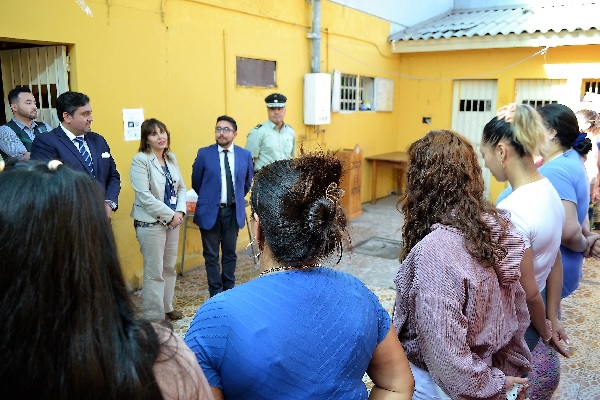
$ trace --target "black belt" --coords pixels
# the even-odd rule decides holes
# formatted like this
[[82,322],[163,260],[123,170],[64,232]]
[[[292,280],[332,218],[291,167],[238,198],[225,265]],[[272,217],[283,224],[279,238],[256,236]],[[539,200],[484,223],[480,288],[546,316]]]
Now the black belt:
[[162,223],[158,221],[151,223],[135,220],[134,221],[134,227],[150,227],[155,226],[161,224],[162,226]]
[[219,206],[219,208],[225,208],[233,206],[235,206],[235,203],[232,203],[228,205],[229,204],[224,203],[220,203]]

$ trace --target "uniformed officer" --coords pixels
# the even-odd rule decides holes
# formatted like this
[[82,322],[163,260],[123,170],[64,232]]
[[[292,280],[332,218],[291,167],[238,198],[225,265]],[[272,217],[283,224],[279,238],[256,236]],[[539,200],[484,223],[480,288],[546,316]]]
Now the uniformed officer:
[[251,152],[254,163],[254,170],[257,171],[269,163],[279,160],[293,158],[296,154],[295,133],[292,127],[283,122],[286,111],[286,102],[287,98],[283,95],[278,93],[269,94],[265,99],[268,116],[268,121],[258,125],[248,133],[247,142],[245,148]]

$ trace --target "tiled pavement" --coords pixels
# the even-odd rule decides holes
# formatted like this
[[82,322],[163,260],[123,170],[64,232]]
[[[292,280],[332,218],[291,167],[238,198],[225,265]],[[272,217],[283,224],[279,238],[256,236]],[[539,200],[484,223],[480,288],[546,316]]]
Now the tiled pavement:
[[[552,400],[600,400],[600,261],[588,260],[584,265],[584,277],[580,287],[573,295],[563,301],[563,312],[565,326],[576,349],[574,356],[569,359],[561,358],[561,377],[560,384]],[[398,261],[355,253],[346,252],[341,261],[335,268],[354,274],[375,292],[386,309],[391,312],[395,296],[393,277],[398,267]],[[350,222],[350,232],[353,243],[357,244],[374,236],[398,240],[401,235],[402,216],[396,209],[397,196],[391,196],[380,200],[374,205],[367,203],[363,204],[363,215]],[[175,308],[184,313],[184,318],[174,323],[176,333],[183,336],[198,308],[208,298],[208,293],[204,268],[200,266],[177,279]],[[251,260],[244,252],[239,252],[236,275],[239,285],[257,277],[258,273]]]

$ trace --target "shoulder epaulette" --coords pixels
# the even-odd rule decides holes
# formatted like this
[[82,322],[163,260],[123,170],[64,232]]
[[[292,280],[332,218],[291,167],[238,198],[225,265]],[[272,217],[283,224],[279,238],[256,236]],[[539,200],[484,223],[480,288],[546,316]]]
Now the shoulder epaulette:
[[257,129],[261,127],[262,125],[263,124],[258,124],[258,125],[253,128],[253,129]]

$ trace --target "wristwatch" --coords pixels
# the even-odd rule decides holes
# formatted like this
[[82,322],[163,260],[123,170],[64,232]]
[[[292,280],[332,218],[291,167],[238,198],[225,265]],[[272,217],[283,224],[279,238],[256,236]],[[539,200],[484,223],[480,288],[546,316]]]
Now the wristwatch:
[[113,212],[117,210],[118,208],[118,204],[110,200],[105,200],[105,203],[109,205],[109,206]]

